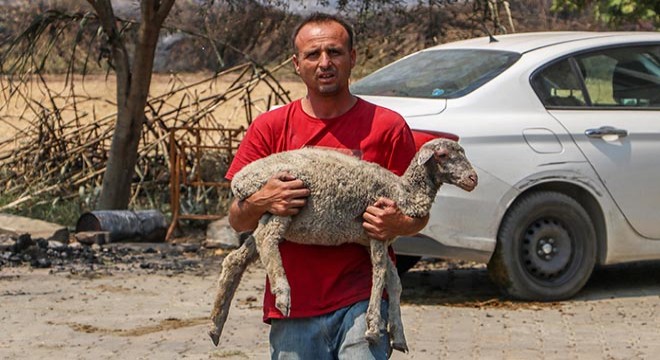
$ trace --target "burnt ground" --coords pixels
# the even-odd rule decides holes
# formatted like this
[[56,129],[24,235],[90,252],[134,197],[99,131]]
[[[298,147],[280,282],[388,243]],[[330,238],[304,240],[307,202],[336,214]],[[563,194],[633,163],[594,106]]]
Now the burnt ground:
[[146,273],[160,272],[165,274],[190,273],[202,273],[210,268],[209,264],[221,262],[226,250],[209,249],[202,246],[203,232],[191,231],[188,235],[180,237],[169,243],[125,242],[86,245],[78,242],[72,236],[70,242],[63,242],[41,238],[34,238],[29,234],[14,236],[0,234],[0,269],[25,266],[35,269],[49,269],[50,273],[88,274],[92,276],[111,275],[116,272],[141,270]]
[[[267,326],[261,322],[260,305],[265,275],[259,263],[249,268],[238,291],[219,347],[213,347],[206,334],[217,274],[226,250],[203,248],[199,235],[194,234],[171,243],[116,243],[100,245],[48,244],[38,240],[11,243],[0,239],[0,358],[25,359],[50,358],[110,359],[121,358],[168,359],[190,358],[197,359],[247,359],[268,357]],[[583,291],[570,301],[546,303],[513,301],[502,296],[488,278],[485,265],[441,260],[421,261],[403,277],[402,312],[411,351],[408,355],[395,353],[393,359],[435,359],[442,358],[499,359],[537,358],[546,359],[651,359],[660,351],[660,315],[660,261],[599,268]]]

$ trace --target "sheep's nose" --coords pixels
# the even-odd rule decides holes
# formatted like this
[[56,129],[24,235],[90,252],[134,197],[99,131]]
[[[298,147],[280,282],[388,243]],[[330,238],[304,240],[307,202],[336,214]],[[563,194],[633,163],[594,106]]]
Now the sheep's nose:
[[478,183],[478,177],[476,173],[469,175],[469,179],[471,180],[475,187]]
[[460,186],[462,188],[467,191],[472,191],[477,186],[478,180],[477,174],[473,172],[466,177],[468,178],[464,180]]

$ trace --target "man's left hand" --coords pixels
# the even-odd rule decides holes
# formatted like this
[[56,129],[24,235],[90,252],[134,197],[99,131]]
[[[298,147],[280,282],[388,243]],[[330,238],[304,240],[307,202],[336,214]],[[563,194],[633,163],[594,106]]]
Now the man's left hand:
[[412,218],[404,215],[393,200],[386,198],[379,198],[374,204],[368,207],[363,215],[363,227],[370,238],[383,241],[392,239],[397,236],[414,234],[421,230],[426,224],[428,220],[428,216],[421,218]]

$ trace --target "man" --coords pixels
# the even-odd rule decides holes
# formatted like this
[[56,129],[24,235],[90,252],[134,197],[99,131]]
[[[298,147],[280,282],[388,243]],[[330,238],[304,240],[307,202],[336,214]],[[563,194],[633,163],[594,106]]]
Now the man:
[[[305,19],[295,30],[293,36],[294,54],[292,59],[296,71],[307,87],[307,96],[285,106],[258,116],[250,127],[227,174],[229,180],[246,164],[273,153],[310,146],[333,148],[379,164],[401,176],[416,152],[411,132],[400,115],[369,103],[352,95],[349,90],[349,78],[356,59],[352,28],[340,18],[318,12]],[[371,263],[369,255],[363,246],[352,244],[337,246],[317,246],[296,244],[285,240],[279,244],[283,263],[291,288],[290,318],[286,318],[275,308],[273,295],[267,281],[264,299],[264,321],[271,323],[270,341],[272,358],[305,359],[386,359],[389,351],[389,340],[384,328],[379,344],[369,344],[364,337],[366,327],[365,314],[371,287]],[[309,191],[301,181],[284,172],[275,175],[258,191],[243,201],[233,201],[229,211],[229,223],[238,232],[256,229],[259,218],[266,212],[283,216],[297,214],[305,204]],[[363,227],[372,238],[380,240],[417,233],[425,226],[428,218],[415,219],[405,216],[391,199],[381,198],[363,214]],[[383,303],[382,312],[386,320],[387,304]]]

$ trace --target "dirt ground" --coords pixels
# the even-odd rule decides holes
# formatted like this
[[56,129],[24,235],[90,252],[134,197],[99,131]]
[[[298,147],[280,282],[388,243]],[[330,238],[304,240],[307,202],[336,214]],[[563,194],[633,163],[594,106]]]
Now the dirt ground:
[[[261,322],[261,298],[264,286],[264,272],[260,265],[252,266],[241,283],[219,346],[215,348],[206,334],[217,274],[222,256],[202,256],[200,252],[180,255],[176,262],[190,265],[175,267],[153,266],[139,254],[135,263],[38,269],[22,266],[0,268],[0,359],[268,359],[268,326]],[[403,318],[411,351],[407,354],[395,353],[391,359],[654,359],[660,351],[660,262],[599,269],[583,291],[574,300],[555,303],[519,303],[502,299],[489,280],[484,265],[424,261],[403,277]],[[161,249],[143,252],[166,258],[160,244]]]

